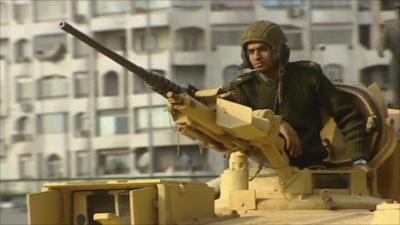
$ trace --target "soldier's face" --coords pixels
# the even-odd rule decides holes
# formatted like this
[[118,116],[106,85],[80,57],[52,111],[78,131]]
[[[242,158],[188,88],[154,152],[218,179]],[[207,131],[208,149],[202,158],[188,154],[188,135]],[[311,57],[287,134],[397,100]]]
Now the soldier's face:
[[268,45],[261,42],[252,42],[254,43],[249,43],[246,50],[251,64],[252,64],[253,68],[258,70],[262,72],[267,72],[273,70],[274,66],[273,57],[273,52],[272,48]]

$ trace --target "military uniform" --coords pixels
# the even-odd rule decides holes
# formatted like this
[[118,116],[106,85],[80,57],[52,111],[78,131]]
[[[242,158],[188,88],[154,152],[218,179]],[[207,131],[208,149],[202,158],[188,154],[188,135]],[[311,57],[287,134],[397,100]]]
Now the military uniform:
[[319,65],[310,61],[300,61],[285,64],[285,74],[282,81],[282,100],[281,105],[278,101],[278,81],[274,80],[263,79],[257,72],[253,72],[241,75],[230,84],[229,88],[238,103],[251,107],[253,110],[260,109],[270,109],[274,110],[276,114],[282,115],[283,119],[289,123],[297,133],[302,143],[303,150],[303,154],[296,158],[290,157],[291,165],[301,167],[305,167],[311,165],[321,164],[327,153],[321,142],[320,135],[320,131],[322,128],[321,107],[330,115],[331,115],[343,132],[344,138],[349,147],[350,157],[354,159],[363,158],[368,159],[369,155],[365,150],[366,141],[365,121],[358,111],[351,106],[341,94],[323,74]]
[[290,49],[283,31],[280,26],[270,21],[262,20],[254,23],[245,31],[241,39],[242,57],[242,68],[254,69],[247,54],[247,44],[254,42],[261,42],[270,46],[272,50],[272,60],[278,67],[278,75],[268,77],[276,77],[276,80],[268,79],[267,75],[251,72],[242,75],[232,82],[228,88],[236,102],[249,106],[254,110],[259,109],[272,109],[277,114],[282,115],[284,120],[295,130],[302,144],[302,155],[295,158],[290,156],[291,165],[301,167],[321,164],[327,153],[321,142],[320,133],[322,126],[321,109],[325,110],[328,114],[332,116],[341,130],[348,147],[349,157],[355,160],[360,159],[369,159],[369,154],[366,150],[366,123],[361,115],[342,95],[324,75],[320,67],[317,63],[309,61],[289,62]]

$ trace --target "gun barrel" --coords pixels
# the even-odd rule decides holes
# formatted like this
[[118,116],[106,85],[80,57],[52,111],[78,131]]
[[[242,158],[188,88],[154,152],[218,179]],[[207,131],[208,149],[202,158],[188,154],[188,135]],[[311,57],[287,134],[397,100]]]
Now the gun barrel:
[[159,93],[164,96],[166,96],[167,92],[171,91],[175,93],[182,93],[187,91],[183,88],[160,75],[154,72],[147,71],[147,70],[133,63],[117,53],[104,46],[90,37],[75,28],[68,23],[64,21],[59,24],[61,29],[77,38],[91,47],[95,49],[103,54],[115,62],[122,66],[142,79],[155,91]]

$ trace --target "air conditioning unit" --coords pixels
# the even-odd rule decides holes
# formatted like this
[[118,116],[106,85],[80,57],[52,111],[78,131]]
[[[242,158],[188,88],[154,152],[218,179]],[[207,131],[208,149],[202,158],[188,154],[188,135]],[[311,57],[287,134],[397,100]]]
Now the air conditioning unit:
[[289,18],[294,18],[303,17],[305,13],[303,8],[296,7],[292,7],[288,9],[287,13]]

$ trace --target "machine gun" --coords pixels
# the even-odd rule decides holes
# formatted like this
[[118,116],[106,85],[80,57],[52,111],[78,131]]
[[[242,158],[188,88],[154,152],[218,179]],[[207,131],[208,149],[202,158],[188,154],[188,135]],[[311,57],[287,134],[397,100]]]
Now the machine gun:
[[[46,184],[42,193],[29,195],[28,207],[30,224],[99,224],[179,224],[188,224],[209,223],[209,218],[215,218],[215,208],[228,208],[237,210],[298,209],[374,209],[382,200],[377,193],[377,187],[372,187],[372,195],[368,189],[365,171],[338,168],[332,169],[301,170],[291,167],[283,147],[283,140],[278,137],[281,118],[269,110],[256,110],[224,99],[221,95],[222,89],[197,90],[193,88],[183,88],[158,74],[146,70],[105,47],[63,21],[60,26],[63,30],[71,34],[143,79],[152,89],[168,99],[168,110],[178,127],[178,131],[185,136],[199,141],[215,150],[229,154],[229,167],[221,176],[221,195],[214,206],[213,190],[204,184],[184,182],[168,182],[160,180],[142,181],[118,181],[106,183],[58,184]],[[252,154],[253,148],[269,161],[269,165],[275,170],[275,174],[260,175],[250,182],[247,156]],[[371,163],[377,168],[384,163],[387,158],[395,155],[396,142],[392,125],[385,123],[385,144],[379,147],[380,152]],[[388,171],[398,174],[395,170],[397,163],[389,164]],[[393,199],[399,193],[392,190]],[[397,216],[396,211],[392,210],[393,215]]]
[[122,66],[142,79],[151,89],[160,94],[164,96],[170,91],[174,93],[189,93],[192,97],[197,89],[189,84],[188,88],[184,88],[176,84],[165,78],[159,74],[153,71],[148,71],[141,67],[131,62],[125,58],[102,45],[101,44],[75,28],[66,22],[60,22],[59,25],[61,29],[77,38],[91,47],[95,49]]
[[[168,109],[174,120],[177,123],[179,132],[186,136],[200,141],[205,145],[210,146],[216,150],[224,152],[234,152],[236,151],[245,152],[253,146],[260,148],[273,167],[277,168],[279,176],[283,179],[288,179],[292,174],[288,161],[282,146],[283,143],[277,137],[280,118],[274,115],[268,110],[257,111],[253,112],[251,108],[228,101],[218,97],[222,89],[198,90],[191,86],[184,88],[156,73],[148,71],[107,48],[78,30],[66,22],[60,22],[60,28],[70,34],[87,44],[130,71],[142,79],[156,92],[168,98]],[[274,151],[269,149],[274,147]]]

